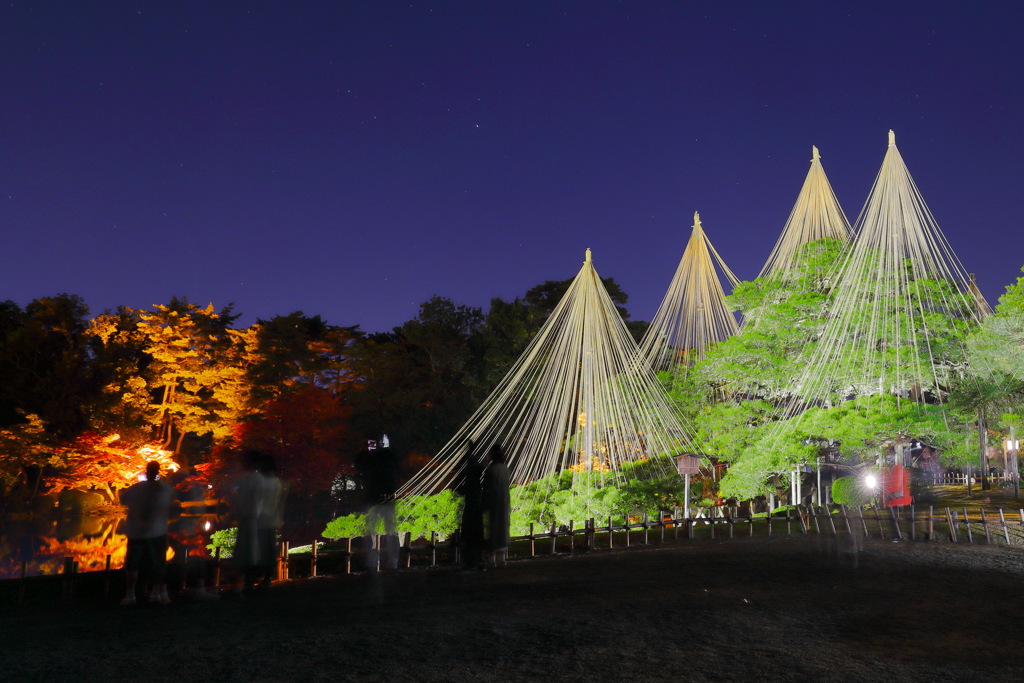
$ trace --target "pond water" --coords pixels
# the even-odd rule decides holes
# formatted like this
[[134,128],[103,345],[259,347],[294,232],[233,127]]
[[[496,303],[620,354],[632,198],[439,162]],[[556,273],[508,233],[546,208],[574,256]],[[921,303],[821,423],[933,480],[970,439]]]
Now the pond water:
[[[109,554],[111,569],[121,569],[124,563],[127,539],[124,533],[123,509],[114,507],[106,514],[49,504],[37,506],[36,511],[0,514],[0,579],[20,578],[24,562],[26,576],[50,575],[62,573],[66,556],[78,561],[78,572],[100,571],[106,568]],[[170,525],[168,560],[181,559],[186,548],[190,557],[210,557],[211,553],[206,549],[212,532],[234,525],[225,507],[212,500],[182,503],[181,513],[172,518]],[[285,525],[281,537],[294,547],[319,537],[327,522],[340,513],[332,506],[291,505],[285,509]]]
[[[127,539],[124,533],[124,515],[115,513],[107,515],[88,514],[72,515],[11,515],[0,519],[0,579],[17,578],[21,576],[24,562],[26,576],[61,574],[66,556],[78,562],[78,572],[105,570],[109,555],[111,568],[120,569],[124,563]],[[209,542],[209,532],[223,527],[215,514],[183,514],[171,523],[168,558],[181,557],[185,549],[193,557],[209,555],[205,547]]]

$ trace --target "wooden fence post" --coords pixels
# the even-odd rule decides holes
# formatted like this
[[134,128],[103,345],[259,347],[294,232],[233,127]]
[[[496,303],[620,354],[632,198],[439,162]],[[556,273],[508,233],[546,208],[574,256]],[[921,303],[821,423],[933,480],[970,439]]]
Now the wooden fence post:
[[27,561],[22,559],[21,567],[19,587],[17,603],[20,605],[24,602],[25,591],[27,580]]
[[345,574],[351,574],[352,570],[352,537],[347,537],[346,540]]
[[64,577],[62,581],[62,598],[65,600],[71,600],[74,594],[75,562],[73,557],[68,556],[64,558],[64,566],[63,571]]
[[883,526],[881,520],[880,512],[877,504],[873,504],[873,508],[876,524],[878,528],[880,535],[880,540],[885,540],[885,534]]
[[556,554],[557,534],[557,529],[556,522],[552,522],[551,527],[550,533],[551,537],[551,553],[552,555]]
[[213,587],[215,590],[219,589],[221,576],[221,547],[215,548],[214,561]]
[[945,511],[950,539],[950,541],[954,543],[958,542],[957,534],[953,519],[953,514],[950,509],[946,506]]
[[317,538],[312,540],[311,547],[310,572],[310,578],[316,578],[317,574],[318,546]]
[[980,510],[981,521],[985,534],[986,540],[986,544],[991,544],[991,538],[984,509],[983,506]]
[[900,528],[895,508],[889,507],[890,514],[892,525],[893,525],[894,541],[902,541],[902,532]]
[[530,559],[535,558],[536,554],[536,550],[535,545],[536,537],[534,531],[534,524],[532,521],[530,524],[529,531]]
[[853,539],[854,535],[850,521],[847,507],[845,504],[840,506],[842,512],[842,516],[848,535]]
[[105,564],[103,588],[102,596],[106,597],[109,595],[112,560],[112,556],[107,553],[105,560]]
[[973,535],[971,527],[968,513],[966,507],[963,508],[965,526],[969,542],[973,545]]
[[1001,523],[1004,532],[1004,536],[1007,545],[1010,545],[1010,539],[1003,509],[999,507],[999,512]]

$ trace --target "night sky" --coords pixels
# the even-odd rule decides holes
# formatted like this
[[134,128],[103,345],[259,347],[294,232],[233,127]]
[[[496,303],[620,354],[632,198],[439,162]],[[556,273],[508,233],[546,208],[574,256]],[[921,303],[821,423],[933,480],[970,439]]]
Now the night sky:
[[388,330],[415,316],[419,303],[436,294],[486,309],[491,296],[511,299],[544,280],[572,278],[591,247],[597,271],[624,287],[633,319],[651,320],[683,251],[696,209],[714,246],[741,280],[756,277],[792,208],[816,144],[838,199],[853,223],[883,160],[890,127],[909,169],[952,246],[992,303],[1019,276],[1024,257],[1020,201],[1024,176],[1022,3],[1006,2],[403,2],[8,2],[0,6],[0,297],[20,304],[65,291],[83,296],[94,315],[121,304],[144,309],[178,296],[220,308],[234,301],[241,325],[297,310],[369,331]]

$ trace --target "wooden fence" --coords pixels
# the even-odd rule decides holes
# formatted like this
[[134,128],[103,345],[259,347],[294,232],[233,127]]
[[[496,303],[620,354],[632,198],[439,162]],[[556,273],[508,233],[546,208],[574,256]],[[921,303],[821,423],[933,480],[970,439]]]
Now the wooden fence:
[[[693,542],[702,539],[735,538],[793,534],[919,542],[999,544],[1009,546],[1024,546],[1024,508],[1008,512],[1001,508],[994,511],[924,507],[849,509],[845,507],[805,506],[785,509],[785,514],[741,516],[733,513],[718,517],[682,517],[678,511],[665,511],[656,519],[586,520],[581,527],[573,523],[538,530],[532,523],[528,534],[512,537],[509,556],[522,558],[677,542]],[[365,570],[365,541],[361,538],[347,538],[332,542],[313,540],[308,553],[291,553],[288,544],[282,542],[278,559],[278,580],[317,575],[328,564],[333,575]],[[27,577],[23,568],[21,578],[3,581],[16,603],[24,602],[26,587],[33,582],[58,582],[60,598],[70,600],[76,596],[81,578],[89,577],[90,593],[112,594],[112,576],[117,578],[115,590],[123,586],[123,570],[112,568],[109,555],[105,570],[80,573],[74,558],[66,557],[62,575]],[[399,567],[430,566],[460,563],[458,533],[445,539],[434,531],[429,538],[412,539],[407,532],[399,540]],[[191,568],[209,579],[207,585],[214,589],[220,586],[222,564],[219,548],[212,559],[190,556],[187,551],[169,566],[168,586],[183,591]],[[379,548],[383,537],[377,536],[373,540]]]
[[[927,507],[849,509],[845,507],[805,506],[786,510],[784,514],[743,516],[729,514],[722,517],[684,517],[668,510],[656,519],[604,520],[588,519],[580,527],[574,523],[537,530],[532,523],[528,534],[513,537],[509,552],[511,557],[529,557],[627,547],[670,541],[744,537],[787,534],[846,536],[866,539],[877,538],[882,540],[996,544],[1024,546],[1024,509],[1008,512],[1001,508],[988,513],[983,509],[975,510]],[[321,559],[330,556],[341,557],[341,573],[350,573],[363,565],[362,539],[347,538],[336,542],[313,541],[309,555],[281,563],[287,579],[289,566],[305,576],[316,576]],[[414,564],[433,567],[441,563],[459,563],[458,534],[443,540],[435,532],[428,538],[415,541],[407,533],[401,536],[399,566],[409,568]],[[381,536],[373,540],[380,548]]]

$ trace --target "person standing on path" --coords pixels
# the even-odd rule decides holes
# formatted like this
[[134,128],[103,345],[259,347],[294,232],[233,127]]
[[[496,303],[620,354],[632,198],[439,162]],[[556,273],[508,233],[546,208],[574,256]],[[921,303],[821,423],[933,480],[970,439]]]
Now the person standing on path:
[[270,454],[261,453],[257,466],[262,479],[262,500],[257,519],[258,553],[257,578],[259,587],[269,587],[276,572],[278,541],[277,535],[283,524],[283,511],[285,490],[281,480],[278,476],[275,460]]
[[505,566],[510,538],[510,473],[505,463],[505,455],[500,445],[494,444],[487,453],[490,463],[484,473],[482,495],[482,506],[484,514],[484,522],[490,566]]
[[483,568],[482,556],[484,545],[484,535],[482,497],[482,481],[483,469],[474,450],[472,441],[467,441],[466,452],[463,457],[462,478],[457,490],[463,498],[463,508],[460,533],[463,565],[466,570],[477,570]]
[[146,466],[145,481],[141,481],[121,492],[121,503],[127,507],[126,534],[127,538],[126,567],[126,593],[120,604],[124,606],[135,604],[138,579],[143,570],[152,586],[149,601],[165,605],[171,602],[167,592],[165,578],[168,520],[174,494],[170,485],[159,479],[159,462],[151,461]]
[[243,473],[238,479],[233,498],[233,513],[238,523],[236,540],[232,558],[239,576],[240,584],[233,590],[244,592],[251,591],[256,581],[261,558],[260,542],[258,524],[263,504],[264,477],[258,472],[258,464],[262,456],[259,451],[247,450],[242,453],[242,465]]
[[[362,476],[366,507],[366,570],[372,574],[378,570],[378,550],[375,542],[379,526],[383,526],[383,539],[387,549],[385,568],[396,569],[398,565],[399,545],[395,522],[395,496],[399,483],[399,462],[393,450],[386,446],[378,449],[376,440],[369,440],[367,448],[359,453],[356,459],[356,467]],[[383,444],[387,444],[386,436],[381,440]]]

